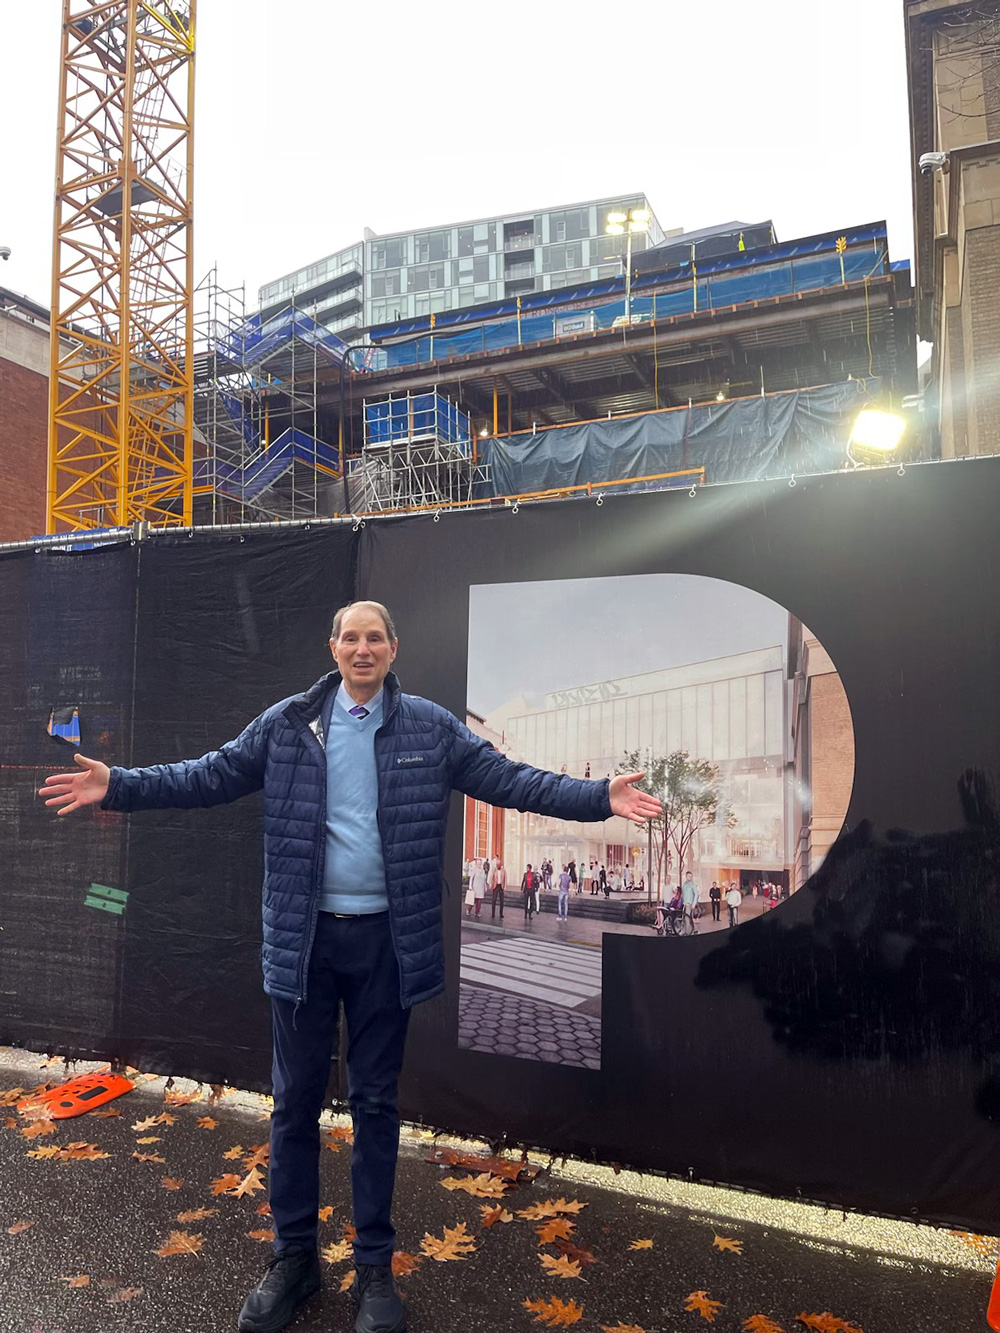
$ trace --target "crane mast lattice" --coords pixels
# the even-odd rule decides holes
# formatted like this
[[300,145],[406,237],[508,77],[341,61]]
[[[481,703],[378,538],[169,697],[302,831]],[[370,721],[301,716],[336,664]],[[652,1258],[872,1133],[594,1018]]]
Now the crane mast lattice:
[[63,14],[54,239],[47,500],[47,532],[130,525],[139,520],[158,526],[190,524],[192,507],[193,339],[192,197],[195,23],[196,0],[63,0]]

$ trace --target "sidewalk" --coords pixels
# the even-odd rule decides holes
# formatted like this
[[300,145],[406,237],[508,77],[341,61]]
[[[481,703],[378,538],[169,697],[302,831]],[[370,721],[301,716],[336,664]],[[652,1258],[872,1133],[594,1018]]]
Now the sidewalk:
[[[567,922],[561,924],[554,909],[556,893],[543,893],[542,898],[551,900],[551,910],[540,911],[525,919],[521,896],[508,893],[503,918],[492,917],[489,898],[485,899],[479,916],[467,914],[467,909],[462,905],[463,944],[466,938],[464,931],[488,930],[500,934],[528,934],[586,947],[600,948],[602,935],[606,933],[648,935],[653,934],[651,926],[592,920],[574,913],[574,905],[590,895],[570,895]],[[697,923],[699,935],[729,930],[727,908],[722,904],[721,920],[717,923],[712,920],[710,903],[706,900],[701,903],[702,917]],[[747,897],[739,910],[740,925],[764,914],[764,899]],[[645,894],[611,894],[610,902],[626,903],[646,903]]]
[[[689,1304],[692,1296],[719,1303],[712,1333],[739,1333],[755,1314],[787,1333],[833,1327],[853,1333],[972,1333],[982,1329],[994,1262],[947,1232],[734,1192],[569,1162],[489,1199],[442,1187],[443,1180],[466,1178],[467,1171],[427,1164],[430,1148],[454,1142],[414,1127],[405,1132],[397,1184],[396,1222],[406,1275],[398,1278],[409,1314],[409,1333],[525,1333],[541,1327],[524,1303],[562,1301],[579,1333],[623,1329],[648,1333],[699,1333],[708,1324]],[[245,1292],[257,1281],[270,1254],[263,1188],[240,1197],[212,1192],[212,1181],[247,1168],[232,1152],[247,1154],[267,1141],[267,1100],[241,1092],[208,1105],[206,1088],[192,1104],[164,1106],[164,1079],[152,1079],[109,1106],[120,1114],[58,1122],[54,1133],[25,1139],[23,1122],[9,1106],[0,1112],[0,1333],[232,1333]],[[353,1308],[338,1288],[351,1271],[349,1247],[339,1244],[350,1218],[347,1125],[341,1117],[322,1157],[322,1204],[332,1210],[320,1225],[325,1287],[289,1328],[336,1333],[353,1329]],[[0,1051],[0,1092],[87,1071],[88,1065],[66,1069],[23,1051]],[[468,1258],[439,1262],[422,1253],[424,1240],[463,1225],[474,1240]],[[51,1151],[73,1143],[95,1144],[93,1159],[60,1160]],[[573,1255],[581,1276],[560,1278],[552,1262]],[[500,1203],[513,1220],[485,1226],[484,1213]],[[158,1255],[177,1231],[189,1237],[177,1254]],[[797,1316],[826,1312],[840,1322],[803,1324]],[[537,1220],[518,1215],[549,1200],[554,1205]],[[537,1229],[555,1217],[555,1238],[545,1243]],[[174,1121],[136,1129],[145,1119],[167,1113]],[[182,1079],[177,1090],[196,1090]]]

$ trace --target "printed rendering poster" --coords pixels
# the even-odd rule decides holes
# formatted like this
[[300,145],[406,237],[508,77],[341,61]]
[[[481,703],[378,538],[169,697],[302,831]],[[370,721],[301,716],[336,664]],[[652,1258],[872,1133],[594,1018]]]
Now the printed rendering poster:
[[465,801],[459,1046],[590,1069],[601,1067],[601,940],[605,932],[662,937],[664,950],[694,947],[702,935],[733,929],[779,906],[813,874],[843,826],[854,779],[854,737],[849,705],[834,663],[807,627],[775,602],[735,584],[693,575],[653,575],[473,586],[470,590],[468,726],[510,758],[586,781],[639,770],[664,805],[664,817],[642,828],[615,816],[598,824],[571,823]]

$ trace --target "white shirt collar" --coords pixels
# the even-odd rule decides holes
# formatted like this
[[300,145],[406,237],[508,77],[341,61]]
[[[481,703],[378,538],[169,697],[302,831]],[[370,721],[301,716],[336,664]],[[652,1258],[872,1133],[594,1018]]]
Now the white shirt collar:
[[[334,704],[349,712],[351,708],[357,706],[358,701],[353,698],[347,689],[343,681],[339,685]],[[362,705],[371,713],[383,707],[384,690],[384,685],[373,698]]]

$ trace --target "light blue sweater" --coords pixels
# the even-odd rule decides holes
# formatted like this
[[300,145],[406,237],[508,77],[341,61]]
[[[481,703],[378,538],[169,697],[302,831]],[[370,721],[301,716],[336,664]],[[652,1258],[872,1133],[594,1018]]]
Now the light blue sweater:
[[383,693],[366,705],[371,710],[366,718],[353,718],[348,711],[355,703],[341,685],[331,711],[326,739],[327,783],[326,851],[321,911],[370,914],[387,910],[385,870],[378,820],[378,789],[373,737],[383,721]]

